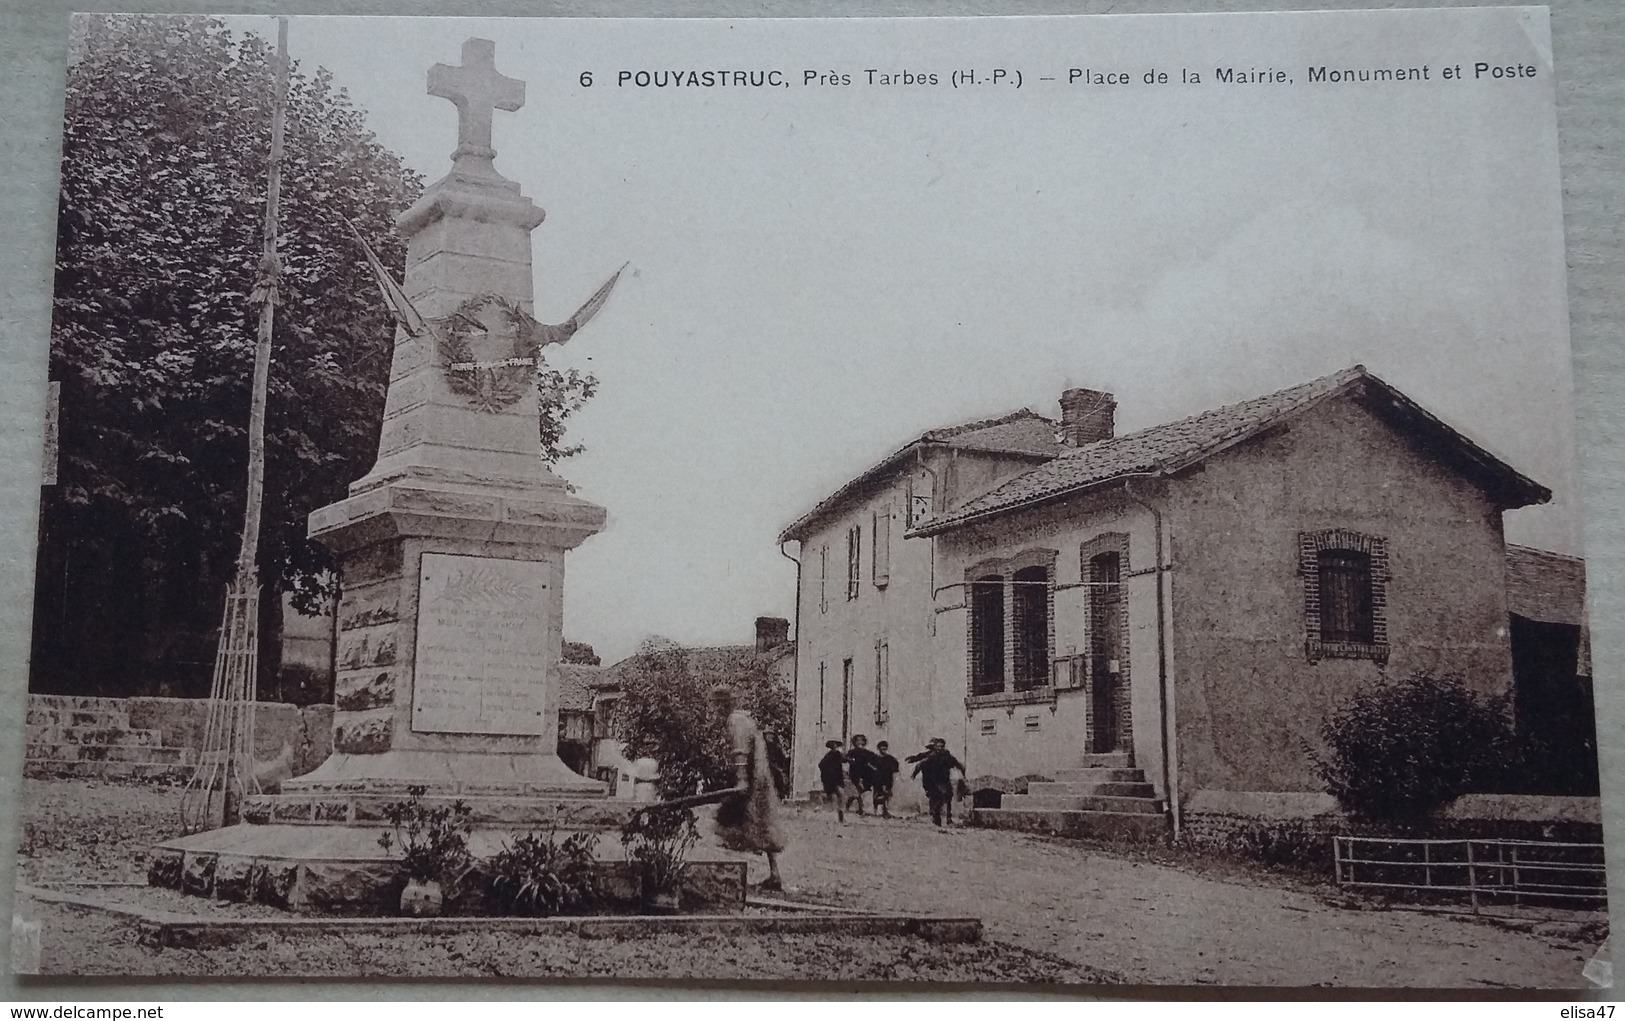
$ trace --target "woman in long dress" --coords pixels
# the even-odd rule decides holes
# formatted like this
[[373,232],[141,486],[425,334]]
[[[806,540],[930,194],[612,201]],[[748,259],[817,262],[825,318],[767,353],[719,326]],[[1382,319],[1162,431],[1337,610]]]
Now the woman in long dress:
[[732,763],[735,774],[735,795],[720,803],[716,815],[716,830],[722,845],[733,850],[765,854],[770,875],[760,888],[779,891],[783,887],[776,857],[787,845],[781,821],[766,744],[759,728],[748,712],[735,707],[732,689],[721,685],[712,691],[713,703],[720,715],[725,717]]

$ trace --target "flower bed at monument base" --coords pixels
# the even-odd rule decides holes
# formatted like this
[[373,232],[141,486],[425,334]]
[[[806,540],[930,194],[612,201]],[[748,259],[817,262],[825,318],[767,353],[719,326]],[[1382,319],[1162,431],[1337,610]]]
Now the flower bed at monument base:
[[[151,885],[222,901],[262,904],[302,913],[357,916],[397,915],[407,876],[399,859],[379,853],[375,831],[346,827],[319,828],[241,825],[175,839],[154,848],[146,877]],[[681,908],[686,914],[737,911],[745,902],[746,864],[739,861],[694,859],[688,862],[682,881]],[[642,901],[639,881],[631,864],[605,853],[594,864],[599,896],[598,912],[621,915],[638,910]],[[482,883],[466,883],[447,900],[446,914],[491,915]]]

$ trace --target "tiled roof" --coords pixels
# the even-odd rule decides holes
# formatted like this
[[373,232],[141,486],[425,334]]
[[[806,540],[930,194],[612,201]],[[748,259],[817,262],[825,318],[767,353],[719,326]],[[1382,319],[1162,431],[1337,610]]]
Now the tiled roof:
[[1037,460],[1048,459],[1065,449],[1056,439],[1057,423],[1028,409],[1022,409],[1000,417],[976,421],[927,431],[896,450],[883,460],[838,489],[781,533],[778,542],[802,538],[813,523],[838,506],[865,484],[903,463],[918,446],[937,445]]
[[1506,553],[1508,612],[1533,620],[1556,623],[1581,624],[1585,621],[1586,573],[1585,560],[1553,552],[1508,543]]
[[1281,391],[1067,451],[914,530],[911,535],[932,535],[1003,512],[1046,501],[1126,477],[1167,474],[1196,463],[1326,399],[1368,383],[1379,399],[1374,410],[1404,424],[1407,431],[1425,437],[1428,454],[1450,461],[1488,487],[1500,489],[1505,508],[1547,501],[1550,493],[1472,443],[1359,365]]
[[559,686],[559,712],[590,712],[592,708],[594,682],[600,679],[605,671],[605,667],[561,662],[558,667]]
[[[690,674],[704,683],[716,683],[730,680],[751,668],[768,666],[794,651],[794,642],[786,642],[759,653],[754,644],[687,648],[682,649]],[[638,658],[636,654],[602,669],[601,673],[594,679],[592,687],[600,691],[617,688],[622,684],[622,672]]]

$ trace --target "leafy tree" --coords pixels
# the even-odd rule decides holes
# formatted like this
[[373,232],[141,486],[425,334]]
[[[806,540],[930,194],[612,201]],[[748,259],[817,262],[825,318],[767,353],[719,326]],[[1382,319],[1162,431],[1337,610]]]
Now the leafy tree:
[[1514,780],[1520,756],[1511,725],[1511,696],[1487,696],[1471,690],[1460,679],[1416,676],[1395,684],[1363,687],[1324,720],[1319,731],[1328,752],[1324,757],[1310,748],[1309,755],[1326,788],[1349,811],[1363,818],[1394,822],[1415,821],[1464,793],[1496,791]]
[[[206,692],[223,594],[236,555],[245,499],[247,424],[257,306],[250,298],[259,261],[275,54],[257,35],[235,38],[219,21],[199,16],[92,16],[77,20],[67,85],[50,370],[61,386],[59,485],[48,491],[42,519],[33,682],[35,689],[135,693],[183,677],[176,694]],[[392,217],[422,193],[421,179],[368,132],[363,115],[323,69],[308,73],[293,63],[281,189],[281,291],[268,392],[264,518],[257,566],[263,583],[261,693],[275,673],[282,590],[308,613],[332,590],[331,559],[304,536],[308,512],[336,499],[373,464],[389,369],[394,329],[344,222],[348,218],[390,266],[404,264],[405,241],[392,230]],[[597,386],[591,376],[543,370],[543,439],[549,459],[568,457],[562,425]]]
[[562,661],[571,664],[597,666],[601,665],[601,659],[595,652],[591,644],[566,640],[562,644]]
[[763,732],[788,734],[792,715],[791,693],[771,676],[760,656],[744,659],[726,676],[699,676],[691,667],[690,651],[667,639],[647,639],[633,657],[619,667],[622,696],[616,704],[613,724],[616,735],[625,745],[628,758],[651,757],[660,767],[659,790],[667,798],[730,787],[733,781],[732,763],[724,719],[719,718],[711,702],[711,688],[721,680],[733,688],[736,706],[750,712]]

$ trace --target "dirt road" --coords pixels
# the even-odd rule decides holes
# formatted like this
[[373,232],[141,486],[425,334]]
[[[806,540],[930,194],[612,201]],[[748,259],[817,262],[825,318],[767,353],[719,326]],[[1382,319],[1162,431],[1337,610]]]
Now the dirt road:
[[[1235,867],[1222,874],[1150,862],[1137,855],[1003,832],[958,828],[937,832],[926,819],[882,820],[849,816],[843,826],[826,812],[802,809],[789,813],[796,842],[782,860],[786,880],[807,896],[860,907],[977,915],[984,920],[987,936],[1118,974],[1134,984],[1574,989],[1588,987],[1580,972],[1595,947],[1469,918],[1398,910],[1356,910],[1332,905],[1330,894]],[[1577,927],[1550,926],[1571,935]]]

